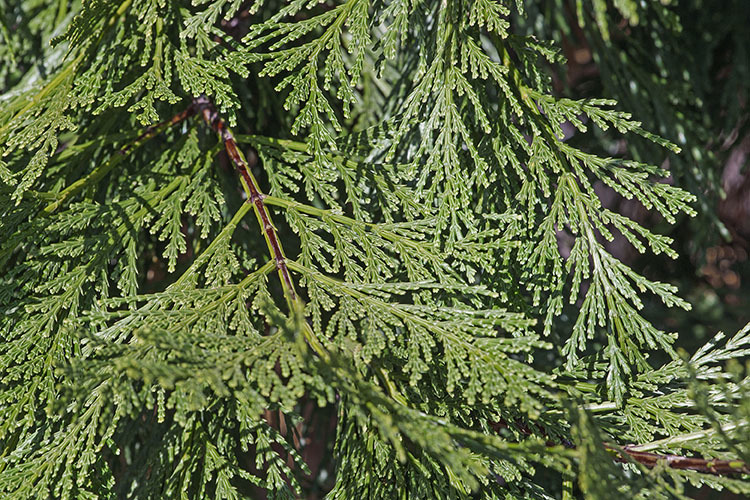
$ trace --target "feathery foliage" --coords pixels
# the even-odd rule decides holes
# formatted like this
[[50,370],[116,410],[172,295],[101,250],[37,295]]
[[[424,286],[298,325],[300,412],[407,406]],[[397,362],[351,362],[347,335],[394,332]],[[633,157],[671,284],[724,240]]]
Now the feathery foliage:
[[[642,310],[651,295],[668,307],[690,309],[671,283],[655,281],[613,255],[606,243],[621,234],[638,252],[676,259],[671,238],[603,204],[598,184],[639,203],[671,225],[695,213],[695,195],[664,179],[674,170],[690,189],[704,181],[688,162],[700,160],[701,130],[665,127],[649,112],[648,87],[624,98],[617,75],[607,79],[603,95],[620,97],[626,106],[604,97],[563,98],[551,78],[565,59],[552,40],[564,24],[559,17],[537,30],[546,10],[564,11],[568,2],[345,0],[338,2],[106,0],[1,3],[0,197],[0,492],[4,498],[292,498],[307,495],[331,498],[612,498],[687,498],[686,484],[749,494],[748,410],[750,330],[716,338],[689,359],[674,348],[677,335],[653,325]],[[580,0],[577,15],[596,44],[602,70],[639,63],[638,46],[615,61],[613,15],[635,29],[653,21],[657,35],[678,33],[679,7],[626,1]],[[335,437],[319,444],[309,408],[335,422]],[[692,156],[671,171],[657,165],[663,157],[682,158],[678,145],[691,148]],[[607,150],[602,145],[624,136],[630,151]],[[316,442],[324,458],[312,465],[308,459]],[[738,62],[734,82],[748,69]]]

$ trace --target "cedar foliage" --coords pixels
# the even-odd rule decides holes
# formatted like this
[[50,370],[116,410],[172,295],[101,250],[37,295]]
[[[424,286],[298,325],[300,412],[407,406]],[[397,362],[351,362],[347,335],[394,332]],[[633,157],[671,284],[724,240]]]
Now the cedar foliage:
[[[596,185],[603,184],[675,225],[701,208],[701,227],[721,227],[709,217],[717,196],[718,159],[700,152],[709,129],[735,126],[747,95],[747,40],[740,14],[729,20],[690,15],[719,8],[714,2],[577,1],[461,1],[91,0],[81,2],[25,1],[1,3],[0,242],[0,492],[3,498],[334,498],[688,498],[690,484],[750,495],[750,378],[741,363],[750,353],[750,328],[714,338],[690,357],[675,349],[676,334],[657,328],[643,313],[644,302],[655,296],[666,307],[690,309],[672,284],[648,278],[611,254],[605,242],[620,233],[640,252],[676,259],[671,238],[602,204]],[[602,70],[602,95],[571,99],[552,82],[565,60],[554,41],[571,33],[572,17],[584,30]],[[711,48],[729,39],[736,62],[720,94],[709,88]],[[689,25],[703,23],[710,28],[687,62],[674,54]],[[335,422],[335,435],[321,444],[325,459],[311,469],[306,459],[324,420]],[[699,117],[703,99],[732,112]],[[676,182],[663,182],[670,172],[658,166],[668,154]],[[644,40],[658,41],[658,58],[643,51]],[[626,138],[627,152],[611,147]]]

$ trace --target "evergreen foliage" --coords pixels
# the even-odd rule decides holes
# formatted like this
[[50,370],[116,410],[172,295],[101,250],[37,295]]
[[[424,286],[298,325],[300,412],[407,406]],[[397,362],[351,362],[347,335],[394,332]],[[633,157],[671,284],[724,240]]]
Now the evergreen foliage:
[[[82,2],[0,1],[0,149],[0,497],[13,498],[325,498],[688,498],[690,485],[750,495],[750,373],[741,365],[750,355],[750,325],[731,337],[719,334],[691,357],[676,350],[677,335],[652,324],[642,310],[652,296],[668,307],[690,309],[672,283],[655,281],[612,255],[606,243],[619,233],[641,253],[676,259],[672,238],[604,205],[595,186],[601,183],[675,225],[701,208],[700,227],[722,228],[709,218],[717,196],[718,159],[700,150],[715,126],[733,127],[742,115],[732,99],[747,99],[747,39],[740,16],[727,21],[710,16],[701,22],[724,28],[708,41],[688,40],[695,13],[715,3],[579,0],[574,14],[568,2],[453,1],[89,0]],[[599,96],[562,97],[552,78],[565,60],[554,41],[572,33],[569,15],[579,19],[605,76]],[[719,96],[708,89],[710,49],[729,37],[736,63]],[[306,408],[336,420],[321,468],[311,468],[305,458],[318,429]],[[683,38],[701,46],[686,63],[675,54]],[[639,45],[647,35],[664,50],[653,62]],[[708,101],[735,113],[695,118]],[[632,45],[617,34],[624,26],[634,31]],[[621,75],[637,67],[635,89]],[[607,148],[625,136],[627,151]]]

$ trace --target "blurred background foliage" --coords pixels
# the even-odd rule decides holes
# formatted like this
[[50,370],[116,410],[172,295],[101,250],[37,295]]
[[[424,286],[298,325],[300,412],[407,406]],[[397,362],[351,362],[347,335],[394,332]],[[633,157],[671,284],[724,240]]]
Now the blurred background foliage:
[[678,144],[683,150],[676,155],[642,138],[599,134],[576,134],[571,126],[569,140],[599,154],[624,155],[656,163],[662,157],[662,166],[670,170],[673,176],[665,181],[681,186],[698,196],[698,217],[684,217],[675,227],[664,224],[635,201],[625,200],[605,186],[598,186],[604,199],[615,209],[675,238],[675,248],[681,257],[673,262],[650,255],[640,255],[622,236],[607,244],[610,251],[650,278],[674,283],[694,308],[690,311],[663,308],[659,303],[647,304],[647,317],[665,330],[680,332],[679,346],[692,353],[718,330],[731,331],[750,320],[750,201],[750,125],[748,103],[750,77],[750,2],[743,0],[665,0],[657,1],[606,0],[546,0],[526,2],[527,16],[519,16],[510,23],[520,32],[555,41],[567,59],[566,64],[551,69],[555,90],[566,97],[579,98],[604,96],[618,100],[620,108],[628,111],[648,129]]

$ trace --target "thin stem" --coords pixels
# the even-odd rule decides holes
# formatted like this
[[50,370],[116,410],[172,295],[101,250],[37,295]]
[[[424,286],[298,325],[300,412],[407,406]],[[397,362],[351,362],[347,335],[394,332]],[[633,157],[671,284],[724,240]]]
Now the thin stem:
[[[295,291],[294,284],[289,271],[286,258],[271,217],[264,201],[266,196],[260,189],[258,182],[250,171],[244,156],[238,147],[234,135],[220,116],[211,102],[203,95],[193,101],[193,108],[201,113],[206,123],[214,130],[224,143],[227,154],[234,164],[241,176],[241,181],[249,202],[253,207],[254,211],[268,248],[279,275],[290,312],[296,314],[301,318],[304,314],[304,303]],[[306,320],[301,320],[300,324],[303,334],[310,345],[321,358],[328,360],[329,356],[326,350],[319,340]]]
[[616,462],[626,462],[633,461],[650,468],[657,466],[660,463],[666,462],[667,466],[674,469],[691,470],[716,475],[737,473],[750,474],[750,467],[742,461],[738,460],[718,460],[679,456],[680,455],[650,453],[634,450],[627,446],[621,448],[605,443],[604,447],[613,454]]
[[267,136],[244,134],[238,134],[235,138],[240,143],[245,142],[266,145],[297,152],[308,153],[308,145],[304,142],[287,139],[283,139]]
[[591,413],[603,412],[612,411],[619,409],[621,407],[617,403],[609,401],[597,404],[592,404],[584,405],[583,408],[587,411]]
[[267,208],[264,202],[265,195],[261,192],[258,182],[249,170],[244,156],[238,147],[233,134],[224,121],[219,115],[212,103],[205,96],[194,100],[193,107],[202,113],[204,120],[219,136],[224,143],[227,154],[237,169],[241,176],[243,187],[248,198],[248,202],[252,204],[272,258],[275,262],[287,300],[291,306],[299,300],[288,269],[284,252]]

